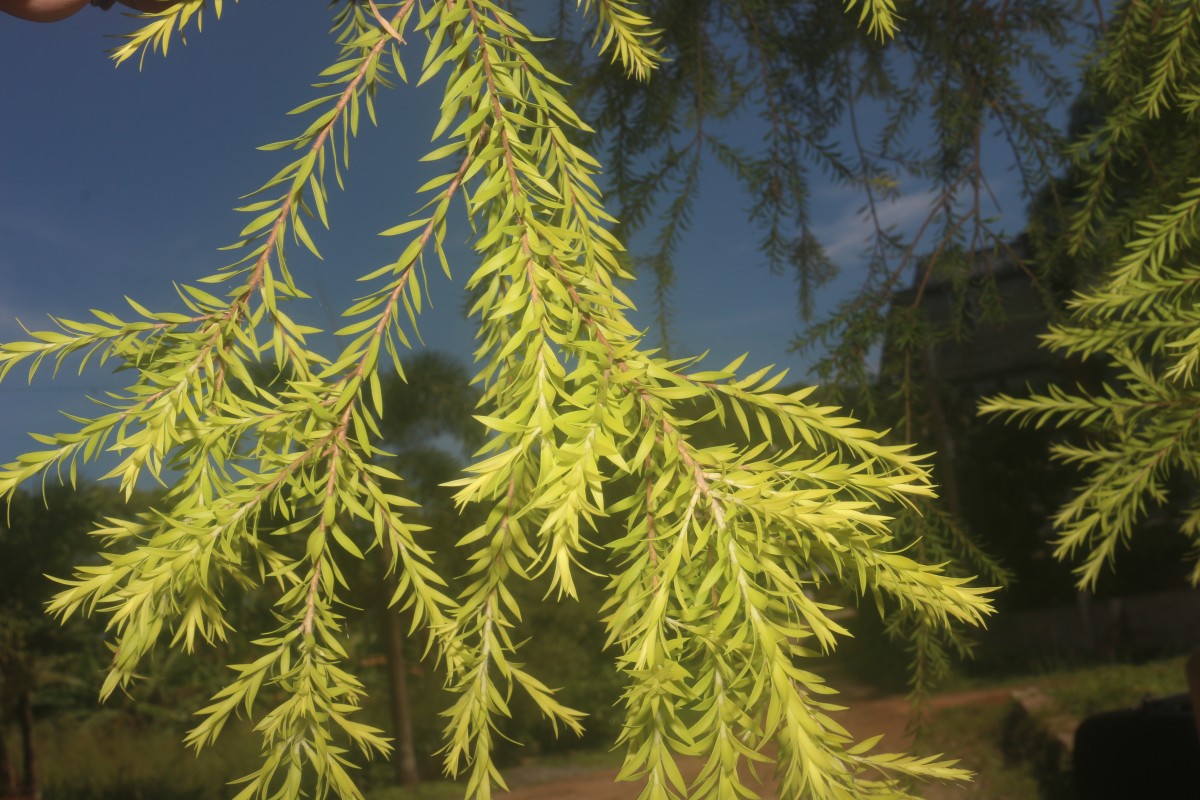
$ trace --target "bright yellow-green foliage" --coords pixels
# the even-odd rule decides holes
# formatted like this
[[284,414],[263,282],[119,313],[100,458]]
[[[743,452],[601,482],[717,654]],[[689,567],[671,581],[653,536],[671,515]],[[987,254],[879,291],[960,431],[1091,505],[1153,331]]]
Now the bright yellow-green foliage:
[[[738,767],[772,758],[784,798],[910,797],[898,777],[964,778],[949,762],[873,752],[874,741],[855,743],[837,723],[827,686],[810,667],[846,633],[812,591],[831,582],[944,627],[954,620],[978,625],[990,610],[985,591],[895,551],[886,515],[933,491],[920,458],[800,392],[776,392],[781,373],[699,369],[695,360],[668,361],[644,347],[617,281],[625,278],[595,180],[600,166],[572,141],[585,127],[530,49],[534,36],[494,0],[405,0],[399,3],[334,5],[341,58],[322,75],[321,97],[293,111],[312,118],[301,135],[268,147],[300,153],[258,191],[231,266],[180,292],[186,312],[152,312],[132,302],[132,320],[97,312],[95,322],[70,321],[0,349],[0,375],[77,355],[131,368],[137,379],[105,411],[0,470],[0,492],[109,450],[118,462],[108,475],[129,491],[147,474],[173,484],[156,511],[136,520],[111,520],[98,532],[107,548],[101,563],[79,569],[51,605],[54,614],[106,613],[116,653],[101,694],[131,688],[144,657],[155,646],[190,648],[228,635],[223,609],[231,593],[258,587],[273,594],[278,626],[255,639],[259,651],[204,708],[188,740],[198,748],[212,741],[234,713],[251,715],[263,739],[263,766],[247,777],[239,798],[360,797],[349,771],[354,748],[368,755],[389,749],[380,732],[355,721],[362,686],[346,668],[344,598],[349,564],[374,547],[393,554],[394,604],[410,610],[457,698],[446,714],[445,769],[467,777],[467,796],[486,799],[503,781],[491,753],[513,692],[528,694],[554,725],[578,730],[583,720],[516,661],[514,583],[547,574],[559,597],[570,597],[582,561],[609,574],[606,620],[617,669],[626,677],[623,778],[644,780],[643,798],[752,797]],[[444,246],[451,203],[468,210],[476,259],[467,284],[478,328],[479,419],[489,436],[456,487],[458,502],[486,508],[486,522],[457,542],[473,559],[461,586],[451,590],[439,574],[430,536],[423,536],[380,450],[381,368],[399,365],[425,303],[427,262],[451,270]],[[384,232],[398,240],[396,261],[361,277],[368,294],[345,312],[341,351],[328,357],[313,351],[287,309],[308,298],[286,269],[292,242],[317,251],[308,225],[326,219],[328,172],[342,169],[361,115],[415,55],[421,82],[445,87],[430,160],[443,172],[420,188],[413,217]],[[656,61],[652,30],[630,1],[583,2],[595,20],[598,41],[633,75],[647,74]],[[132,36],[117,58],[160,46],[203,4],[186,0]],[[689,438],[689,427],[713,418],[733,428],[728,445],[701,448]],[[269,358],[279,366],[278,390],[257,384],[249,367]],[[676,758],[698,754],[705,766],[691,787],[681,779]],[[602,539],[597,520],[620,519],[619,534]]]
[[866,21],[870,35],[880,40],[887,40],[894,36],[901,20],[897,12],[894,0],[845,0],[846,11],[853,11],[856,5],[862,4],[858,14],[859,25]]
[[[1092,587],[1149,512],[1166,500],[1171,473],[1200,474],[1200,398],[1196,386],[1200,368],[1200,318],[1196,305],[1200,269],[1197,258],[1197,215],[1200,210],[1200,161],[1193,141],[1200,88],[1200,3],[1126,4],[1111,25],[1090,77],[1104,118],[1074,146],[1082,179],[1080,206],[1070,221],[1071,246],[1085,257],[1105,260],[1102,277],[1070,302],[1070,318],[1043,337],[1046,345],[1069,355],[1105,361],[1104,385],[1095,391],[1057,387],[1022,398],[1001,396],[984,401],[980,411],[1036,424],[1082,425],[1088,438],[1054,447],[1055,458],[1086,471],[1082,485],[1056,516],[1059,558],[1084,552],[1077,571],[1080,587]],[[1200,505],[1190,507],[1183,522],[1183,533],[1200,545]],[[1191,580],[1200,584],[1199,564]]]

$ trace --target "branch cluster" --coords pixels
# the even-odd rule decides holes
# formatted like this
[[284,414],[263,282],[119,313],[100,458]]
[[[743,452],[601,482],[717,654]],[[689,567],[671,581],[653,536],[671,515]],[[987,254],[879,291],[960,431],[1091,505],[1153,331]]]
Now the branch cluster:
[[[153,312],[133,303],[134,321],[98,311],[97,322],[59,321],[59,329],[0,347],[0,373],[91,356],[131,369],[137,378],[109,409],[0,470],[0,492],[10,494],[24,481],[112,450],[120,461],[109,474],[130,491],[144,474],[173,482],[158,508],[134,520],[111,519],[95,532],[107,547],[100,565],[81,567],[50,606],[59,615],[107,614],[115,653],[101,694],[131,687],[146,656],[164,640],[186,649],[227,636],[224,607],[232,590],[272,586],[277,627],[254,640],[259,651],[205,707],[187,740],[198,748],[212,741],[235,713],[251,716],[263,738],[263,760],[237,797],[361,796],[350,775],[351,751],[387,752],[381,733],[355,720],[363,688],[346,667],[344,602],[351,563],[375,547],[391,555],[395,605],[410,609],[457,699],[446,712],[445,768],[467,774],[467,795],[483,799],[504,782],[492,754],[514,691],[528,695],[554,725],[579,731],[582,717],[517,660],[515,582],[545,575],[560,596],[572,596],[582,559],[598,553],[609,581],[605,623],[626,683],[623,778],[645,780],[644,797],[751,796],[741,766],[771,759],[787,797],[908,797],[900,778],[962,779],[950,762],[874,752],[874,740],[856,744],[831,716],[830,688],[806,665],[847,634],[818,592],[830,582],[906,610],[940,629],[955,620],[978,626],[991,609],[986,590],[902,554],[889,531],[889,514],[933,493],[923,459],[810,397],[812,389],[776,392],[785,375],[765,369],[742,376],[739,362],[711,372],[647,349],[628,317],[619,246],[595,181],[599,164],[575,142],[587,128],[532,50],[533,35],[503,4],[492,0],[405,0],[397,4],[334,6],[341,58],[323,73],[322,96],[294,111],[312,118],[300,136],[267,147],[300,154],[266,183],[234,248],[239,260],[201,283],[227,287],[223,298],[189,285],[179,291],[189,313]],[[466,283],[478,325],[479,416],[488,436],[456,488],[458,503],[483,506],[487,520],[456,543],[471,554],[462,586],[448,589],[396,474],[381,465],[382,369],[408,347],[426,296],[426,258],[451,271],[444,245],[451,201],[465,205],[478,264]],[[372,117],[376,91],[393,76],[407,80],[401,51],[424,39],[419,82],[445,82],[430,160],[446,169],[418,190],[425,202],[412,218],[383,232],[400,240],[396,260],[361,277],[368,293],[345,312],[341,351],[327,358],[311,349],[287,307],[307,297],[287,270],[288,241],[318,251],[304,220],[326,220],[328,167],[339,177],[363,106]],[[649,22],[624,1],[585,3],[599,27],[597,38],[633,76],[658,63]],[[740,430],[727,444],[700,446],[689,430],[710,419]],[[181,25],[194,4],[185,4],[131,38],[149,48],[164,18]],[[694,785],[684,783],[675,760],[699,754],[707,763]],[[270,357],[280,370],[275,390],[252,369]],[[620,535],[601,539],[603,517],[621,519]]]

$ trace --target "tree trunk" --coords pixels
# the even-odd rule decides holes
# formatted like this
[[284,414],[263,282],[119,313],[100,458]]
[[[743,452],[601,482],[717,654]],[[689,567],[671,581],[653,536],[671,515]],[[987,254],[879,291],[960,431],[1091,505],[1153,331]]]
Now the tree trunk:
[[[395,743],[393,762],[394,774],[397,785],[413,788],[420,784],[420,779],[414,745],[407,682],[407,662],[404,649],[405,637],[400,613],[389,607],[385,596],[381,604],[381,619],[387,659],[386,667],[390,693],[390,712]],[[386,545],[381,551],[385,573],[392,555],[390,547]]]
[[[17,774],[10,758],[7,746],[7,728],[5,717],[0,714],[0,796],[7,797],[16,797],[18,789]],[[0,705],[0,711],[4,708]]]
[[939,496],[952,516],[957,520],[961,520],[961,494],[959,489],[957,456],[954,439],[942,400],[941,392],[943,385],[938,375],[936,360],[931,347],[926,347],[923,354],[925,371],[925,383],[929,414],[928,418],[932,443],[936,451],[935,461],[936,477],[939,484]]
[[1185,670],[1189,691],[1192,712],[1198,735],[1200,737],[1200,646],[1192,651],[1185,664]]
[[387,653],[387,666],[391,704],[390,708],[396,742],[396,750],[393,763],[397,784],[407,787],[416,787],[420,781],[413,739],[407,683],[407,665],[404,649],[404,634],[401,617],[394,609],[386,608],[383,615]]
[[40,782],[38,769],[32,696],[32,691],[23,691],[20,696],[18,710],[22,738],[24,766],[23,795],[31,800],[40,800]]

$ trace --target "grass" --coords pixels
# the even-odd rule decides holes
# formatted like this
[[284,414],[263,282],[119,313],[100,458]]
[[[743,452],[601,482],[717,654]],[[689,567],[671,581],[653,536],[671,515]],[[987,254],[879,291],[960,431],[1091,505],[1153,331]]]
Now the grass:
[[461,800],[464,793],[464,784],[445,781],[424,781],[416,789],[407,789],[399,787],[385,787],[366,793],[366,800]]
[[[161,724],[140,725],[123,716],[103,713],[80,719],[65,718],[42,725],[39,737],[45,800],[220,800],[236,793],[226,782],[251,770],[257,761],[259,740],[244,724],[231,727],[216,746],[197,757],[181,745],[182,732]],[[962,787],[933,786],[921,792],[931,800],[1037,800],[1044,797],[1029,765],[1007,763],[1003,738],[1008,708],[1003,703],[941,709],[927,725],[920,751],[949,753],[979,775],[975,783]],[[989,682],[990,687],[1036,686],[1051,698],[1055,713],[1062,711],[1080,718],[1102,711],[1132,706],[1148,695],[1163,696],[1186,690],[1182,657],[1136,665],[1107,664]],[[518,785],[602,769],[617,770],[621,755],[603,748],[533,757],[504,772]],[[376,762],[363,771],[367,800],[456,800],[462,796],[463,784],[438,780],[427,781],[414,791],[388,786],[391,770],[389,764]],[[18,753],[14,732],[10,730],[10,754]]]
[[1005,721],[1010,709],[1003,704],[950,708],[939,711],[929,725],[922,740],[922,752],[945,752],[961,760],[961,766],[976,772],[975,780],[969,784],[950,786],[923,787],[922,795],[934,800],[1037,800],[1040,796],[1036,777],[1027,765],[1009,763],[1004,755],[1003,736]]
[[[258,738],[242,726],[232,726],[219,744],[199,756],[182,745],[183,732],[170,725],[142,725],[117,715],[103,713],[81,719],[63,718],[40,726],[38,740],[42,779],[42,800],[214,800],[233,796],[237,791],[226,782],[250,772],[256,762],[259,748]],[[11,742],[10,754],[18,751]]]
[[1183,656],[1139,665],[1111,664],[1048,675],[1038,683],[1062,710],[1080,719],[1100,712],[1132,707],[1148,697],[1159,697],[1186,692],[1187,688]]
[[[510,788],[598,770],[610,770],[615,775],[621,764],[621,754],[610,749],[590,749],[556,753],[524,760],[520,765],[502,770]],[[365,791],[366,800],[462,800],[465,785],[461,782],[439,781],[423,781],[415,790],[391,786]]]
[[[1068,774],[1038,776],[1031,764],[1006,758],[1005,752],[1029,752],[1029,743],[1005,741],[1006,730],[1014,735],[1008,719],[1011,709],[1003,705],[983,705],[944,709],[938,712],[927,728],[922,749],[927,752],[946,752],[962,759],[963,765],[977,773],[976,782],[965,787],[936,787],[926,794],[933,800],[1034,800],[1061,795],[1062,787],[1071,783]],[[1179,657],[1141,664],[1107,664],[1062,670],[1040,675],[1008,678],[989,685],[998,688],[1036,687],[1050,698],[1052,704],[1040,713],[1044,715],[1068,714],[1078,720],[1100,712],[1133,706],[1147,697],[1159,697],[1187,691],[1183,659]]]
[[[227,782],[250,772],[257,764],[261,741],[245,724],[232,723],[215,745],[198,755],[182,745],[183,729],[165,723],[140,723],[121,714],[104,711],[86,715],[67,715],[39,724],[38,755],[41,766],[43,800],[226,800],[241,790]],[[392,768],[389,763],[378,760],[365,766],[361,774],[367,800],[458,800],[463,796],[464,783],[429,779],[413,790],[390,786]],[[504,771],[515,782],[536,783],[548,773],[569,774],[609,768],[616,772],[621,756],[604,749],[549,754]],[[20,745],[15,729],[8,730],[8,753],[19,761]]]

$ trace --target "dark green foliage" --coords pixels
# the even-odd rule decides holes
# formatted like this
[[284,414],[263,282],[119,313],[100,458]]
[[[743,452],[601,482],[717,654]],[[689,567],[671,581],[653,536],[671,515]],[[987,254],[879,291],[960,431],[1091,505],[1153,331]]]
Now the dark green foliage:
[[92,705],[94,693],[81,676],[103,669],[106,658],[100,626],[77,619],[62,627],[44,615],[45,605],[57,589],[48,575],[65,574],[95,558],[91,530],[102,518],[134,512],[146,502],[140,495],[130,504],[112,490],[89,484],[74,490],[59,486],[47,486],[43,493],[21,492],[13,495],[0,524],[0,718],[0,723],[11,723],[17,697],[24,692],[36,693],[39,711]]
[[[1195,286],[1200,279],[1196,261],[1197,211],[1200,207],[1200,156],[1190,142],[1200,81],[1200,49],[1196,37],[1196,3],[1183,2],[1152,6],[1134,3],[1122,5],[1110,26],[1087,76],[1096,112],[1073,151],[1080,190],[1071,197],[1066,256],[1100,265],[1069,304],[1070,315],[1044,336],[1046,345],[1072,357],[1090,359],[1102,369],[1099,385],[1057,385],[1028,396],[999,395],[982,403],[981,411],[1036,426],[1068,426],[1083,430],[1084,436],[1056,444],[1054,458],[1083,472],[1082,481],[1055,517],[1059,558],[1083,558],[1076,571],[1079,586],[1091,589],[1147,518],[1172,516],[1193,550],[1200,548],[1200,519],[1194,490],[1200,471],[1200,428],[1197,424],[1195,382],[1200,355]],[[1200,565],[1190,573],[1193,584],[1200,580]]]
[[[812,216],[812,187],[832,181],[862,198],[862,214],[873,229],[863,246],[867,268],[863,290],[803,334],[797,342],[831,347],[821,369],[826,378],[865,384],[864,362],[872,345],[879,343],[893,294],[939,263],[938,254],[957,248],[970,252],[1007,244],[988,219],[989,180],[980,155],[989,138],[1002,136],[1029,197],[1061,163],[1059,133],[1045,123],[1047,107],[1065,102],[1070,86],[1060,72],[1056,52],[1084,31],[1075,7],[1037,0],[999,5],[942,0],[905,7],[903,23],[888,46],[862,36],[851,16],[830,13],[829,7],[790,0],[658,0],[645,4],[659,28],[665,62],[648,85],[625,80],[599,65],[588,67],[579,46],[562,45],[556,51],[571,67],[576,93],[597,125],[622,232],[653,231],[652,247],[634,256],[655,277],[663,325],[675,271],[674,256],[708,165],[718,163],[744,188],[744,214],[758,233],[763,267],[796,275],[799,309],[808,317],[815,291],[850,259],[831,260],[822,250]],[[910,237],[889,228],[881,215],[890,200],[932,187],[927,213],[918,233]]]

